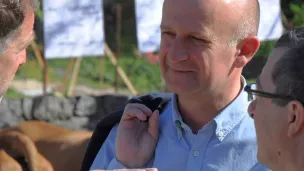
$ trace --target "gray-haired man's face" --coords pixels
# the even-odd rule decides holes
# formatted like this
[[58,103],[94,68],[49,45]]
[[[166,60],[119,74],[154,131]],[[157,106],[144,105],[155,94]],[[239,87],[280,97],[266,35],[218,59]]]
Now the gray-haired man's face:
[[0,98],[2,99],[9,86],[10,82],[14,79],[15,72],[16,73],[20,66],[26,62],[26,49],[33,39],[34,37],[33,29],[34,21],[34,12],[28,0],[27,4],[27,8],[25,16],[24,22],[21,26],[18,33],[16,33],[16,37],[11,43],[5,51],[0,57]]

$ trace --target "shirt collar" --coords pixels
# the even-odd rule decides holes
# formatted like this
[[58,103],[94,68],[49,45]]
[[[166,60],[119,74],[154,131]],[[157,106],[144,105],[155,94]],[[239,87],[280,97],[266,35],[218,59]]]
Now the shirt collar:
[[[220,141],[224,141],[223,140],[231,131],[247,114],[247,108],[249,104],[248,97],[247,93],[243,90],[247,83],[245,79],[242,75],[241,79],[242,83],[242,90],[235,100],[224,109],[212,120],[210,124],[214,123],[217,126],[213,127],[213,131],[214,130],[216,135]],[[175,127],[177,131],[178,138],[179,140],[182,138],[182,134],[183,130],[190,131],[191,131],[190,127],[184,123],[179,112],[177,104],[177,95],[173,93],[172,98],[172,114],[173,124]],[[205,127],[201,129],[206,129],[206,127]],[[212,127],[213,126],[209,126],[208,128]]]
[[176,128],[179,141],[182,137],[182,134],[183,130],[188,130],[189,132],[190,128],[190,127],[183,122],[182,118],[178,109],[177,100],[177,96],[176,94],[172,94],[172,116],[173,124]]

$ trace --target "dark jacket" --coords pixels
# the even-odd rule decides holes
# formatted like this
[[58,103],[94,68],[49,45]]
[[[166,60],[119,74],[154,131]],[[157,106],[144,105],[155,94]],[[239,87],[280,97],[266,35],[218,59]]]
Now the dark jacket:
[[138,103],[146,105],[149,108],[153,111],[158,109],[161,113],[164,108],[168,101],[169,102],[171,98],[171,94],[167,93],[150,93],[152,94],[148,94],[132,98],[129,100],[115,112],[111,113],[101,120],[100,120],[95,129],[92,136],[85,153],[80,171],[89,171],[90,168],[95,158],[103,143],[106,139],[110,132],[114,125],[115,126],[119,122],[124,111],[125,106],[130,103]]

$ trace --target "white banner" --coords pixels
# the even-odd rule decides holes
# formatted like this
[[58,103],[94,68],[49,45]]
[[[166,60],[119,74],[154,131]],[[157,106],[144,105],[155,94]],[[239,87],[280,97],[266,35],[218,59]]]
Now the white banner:
[[277,39],[282,35],[284,30],[281,18],[281,9],[280,0],[259,0],[260,4],[260,24],[258,36],[262,41],[272,40],[276,40]]
[[44,20],[44,37],[45,55],[46,59],[61,58],[69,58],[93,56],[104,56],[104,28],[102,4],[102,0],[43,0]]
[[162,9],[163,1],[165,0],[135,0],[136,17],[137,29],[137,34],[138,50],[145,53],[148,52],[153,52],[158,51],[160,44],[161,33],[160,30],[160,26],[162,15]]
[[[160,26],[162,15],[162,10],[163,0],[135,0],[136,5],[137,33],[138,46],[138,50],[143,53],[159,51],[161,31],[160,30]],[[260,25],[258,37],[259,37],[261,41],[272,40],[278,39],[282,35],[283,31],[283,27],[282,22],[280,16],[280,0],[259,0],[260,2],[261,15],[260,20]]]

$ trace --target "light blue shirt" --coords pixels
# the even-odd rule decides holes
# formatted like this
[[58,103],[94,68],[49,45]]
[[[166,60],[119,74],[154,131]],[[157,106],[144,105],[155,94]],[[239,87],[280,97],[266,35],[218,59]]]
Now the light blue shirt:
[[[247,108],[249,104],[247,92],[242,91],[236,99],[213,119],[212,121],[199,130],[198,134],[193,134],[189,126],[184,123],[178,110],[176,100],[176,95],[172,95],[171,101],[169,102],[160,116],[159,125],[160,128],[159,139],[155,152],[154,158],[149,161],[145,168],[158,168],[159,171],[268,171],[270,170],[257,162],[257,152],[256,137],[253,120],[249,116],[247,112]],[[115,157],[115,141],[117,130],[117,124],[112,130],[97,155],[91,167],[91,170],[98,169],[116,169],[127,168],[117,161]],[[243,87],[246,83],[243,78]]]

